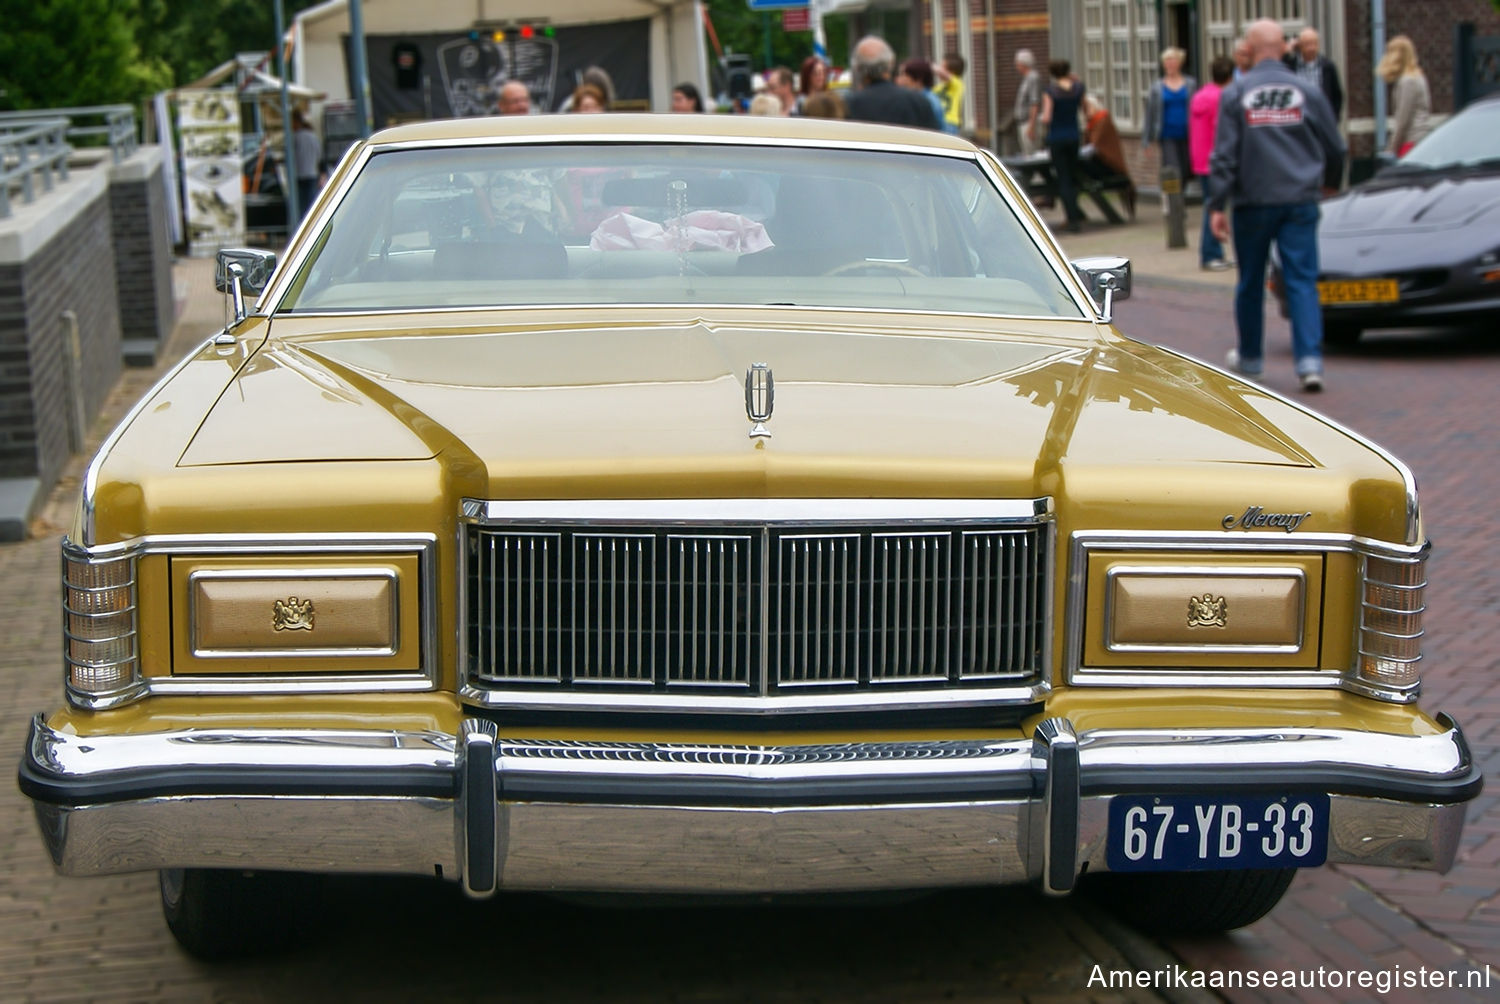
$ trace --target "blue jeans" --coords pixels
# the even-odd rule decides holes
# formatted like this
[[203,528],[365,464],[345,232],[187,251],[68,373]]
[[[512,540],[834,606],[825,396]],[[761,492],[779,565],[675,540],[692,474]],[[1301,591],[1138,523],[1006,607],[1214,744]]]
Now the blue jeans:
[[1320,212],[1316,202],[1260,206],[1236,206],[1233,210],[1233,241],[1239,268],[1235,305],[1240,370],[1253,375],[1263,368],[1263,347],[1265,276],[1272,240],[1276,243],[1292,332],[1297,374],[1322,373],[1322,321],[1317,286],[1319,267],[1317,228]]
[[1204,203],[1200,242],[1200,265],[1225,258],[1224,249],[1221,243],[1213,234],[1210,226],[1211,212],[1207,205],[1212,195],[1211,178],[1208,174],[1200,177],[1202,187]]

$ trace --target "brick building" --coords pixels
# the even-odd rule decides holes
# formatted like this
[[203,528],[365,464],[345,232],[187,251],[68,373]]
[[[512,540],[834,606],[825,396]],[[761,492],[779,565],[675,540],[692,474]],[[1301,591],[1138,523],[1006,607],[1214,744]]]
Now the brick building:
[[[965,122],[980,145],[995,148],[994,133],[1008,118],[1020,79],[1014,68],[1014,52],[1030,48],[1044,72],[1049,55],[1049,0],[914,0],[914,15],[920,19],[920,35],[930,58],[939,62],[947,53],[960,52],[967,61]],[[940,32],[933,32],[933,24],[940,24]]]
[[[1154,147],[1142,152],[1138,138],[1147,92],[1159,73],[1159,52],[1169,45],[1187,50],[1187,71],[1202,80],[1213,57],[1228,54],[1248,23],[1264,16],[1279,21],[1289,36],[1310,25],[1323,35],[1323,51],[1339,66],[1346,94],[1344,125],[1354,157],[1369,157],[1373,152],[1375,78],[1373,68],[1380,55],[1372,52],[1372,0],[913,0],[913,16],[934,59],[954,50],[965,54],[971,67],[968,83],[970,121],[977,141],[994,147],[992,129],[1008,115],[1018,82],[1012,55],[1019,48],[1031,48],[1042,68],[1051,56],[1068,59],[1091,92],[1103,98],[1125,139],[1126,155],[1138,184],[1153,188],[1158,166]],[[1386,39],[1402,33],[1412,38],[1431,88],[1434,114],[1445,115],[1454,110],[1460,32],[1467,30],[1480,36],[1500,36],[1500,14],[1489,0],[1384,0]]]
[[[1487,0],[1386,0],[1386,39],[1403,33],[1412,39],[1428,81],[1434,114],[1451,114],[1455,109],[1459,25],[1469,24],[1479,36],[1500,36],[1500,12]],[[1347,81],[1371,81],[1380,54],[1371,52],[1370,0],[1347,0],[1345,17],[1347,43],[1339,63]],[[1346,114],[1351,124],[1351,151],[1357,156],[1372,153],[1371,129],[1363,125],[1373,119],[1374,86],[1346,86],[1349,96]]]

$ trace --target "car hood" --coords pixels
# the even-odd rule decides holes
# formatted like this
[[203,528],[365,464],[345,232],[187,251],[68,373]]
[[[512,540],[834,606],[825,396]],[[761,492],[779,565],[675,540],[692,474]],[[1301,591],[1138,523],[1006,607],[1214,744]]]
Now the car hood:
[[1497,223],[1493,212],[1500,203],[1500,172],[1457,169],[1451,171],[1386,174],[1322,204],[1321,238],[1368,237],[1451,231],[1477,225],[1492,229]]
[[[178,462],[188,466],[329,460],[419,459],[464,450],[486,466],[492,497],[587,497],[592,492],[698,497],[720,494],[928,494],[1035,490],[1040,469],[1067,459],[1122,465],[1165,462],[1306,466],[1309,459],[1243,411],[1204,391],[1213,373],[1125,342],[1100,340],[1084,322],[1026,322],[1047,337],[911,318],[898,329],[830,314],[771,325],[753,315],[717,321],[698,317],[588,325],[549,323],[504,327],[436,322],[397,328],[331,331],[328,320],[281,320],[212,409]],[[754,362],[766,362],[775,377],[770,439],[752,439],[745,405],[744,372]]]

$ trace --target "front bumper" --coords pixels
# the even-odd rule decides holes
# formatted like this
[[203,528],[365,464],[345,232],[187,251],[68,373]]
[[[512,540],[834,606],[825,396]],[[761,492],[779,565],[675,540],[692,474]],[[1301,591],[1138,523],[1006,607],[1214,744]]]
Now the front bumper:
[[33,799],[44,839],[59,871],[78,876],[180,867],[410,873],[456,878],[475,896],[501,888],[638,892],[810,892],[1038,882],[1053,893],[1070,890],[1082,870],[1105,870],[1110,799],[1119,794],[1330,793],[1329,860],[1447,871],[1462,833],[1465,803],[1483,784],[1457,723],[1439,715],[1440,731],[1426,735],[1391,735],[1340,728],[1099,730],[1077,734],[1066,718],[1046,719],[1029,739],[915,741],[774,746],[507,740],[487,720],[466,719],[458,732],[213,730],[79,737],[34,720],[20,770],[20,788]]

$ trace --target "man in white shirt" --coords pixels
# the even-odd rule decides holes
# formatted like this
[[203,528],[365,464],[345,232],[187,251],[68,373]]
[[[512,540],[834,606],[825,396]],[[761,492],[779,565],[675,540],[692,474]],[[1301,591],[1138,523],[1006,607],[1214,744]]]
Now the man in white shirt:
[[1013,107],[1013,118],[1018,151],[1023,154],[1032,154],[1038,147],[1035,123],[1040,109],[1042,88],[1041,77],[1035,67],[1035,58],[1030,50],[1022,49],[1015,53],[1015,70],[1021,78]]

